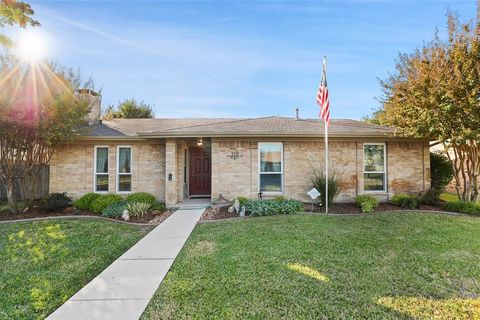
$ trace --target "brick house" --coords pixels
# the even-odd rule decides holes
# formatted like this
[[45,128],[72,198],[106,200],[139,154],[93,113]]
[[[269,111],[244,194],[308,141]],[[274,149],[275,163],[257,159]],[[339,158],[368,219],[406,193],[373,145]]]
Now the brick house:
[[[53,156],[50,167],[50,192],[66,192],[75,198],[89,192],[126,194],[141,191],[150,192],[170,206],[190,197],[210,197],[212,202],[243,196],[256,199],[260,191],[266,196],[282,195],[286,197],[307,201],[307,191],[312,187],[310,181],[313,170],[322,168],[324,151],[323,123],[318,120],[276,117],[237,119],[116,119],[91,125],[89,132],[78,138],[73,143],[60,147]],[[371,194],[385,201],[395,193],[405,192],[412,193],[425,191],[430,187],[429,144],[428,139],[410,139],[396,136],[393,129],[352,120],[332,120],[329,130],[330,171],[335,173],[342,186],[342,190],[336,201],[351,202],[357,194]]]

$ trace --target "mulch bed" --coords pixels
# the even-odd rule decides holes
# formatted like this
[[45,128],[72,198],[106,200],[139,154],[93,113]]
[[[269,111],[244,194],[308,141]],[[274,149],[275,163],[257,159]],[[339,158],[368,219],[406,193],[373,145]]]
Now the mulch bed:
[[[335,203],[329,207],[329,213],[338,214],[360,214],[362,213],[359,207],[354,203]],[[381,202],[377,208],[376,208],[375,212],[383,212],[400,210],[404,210],[404,209],[386,202]],[[431,206],[421,205],[419,209],[415,209],[415,211],[429,210],[434,211],[444,211],[443,206]],[[320,213],[324,213],[325,209],[314,204],[313,212]],[[305,204],[305,212],[312,212],[312,204]]]
[[[81,211],[71,207],[66,208],[62,211],[45,213],[37,207],[35,207],[27,211],[21,211],[17,214],[13,214],[8,210],[0,211],[0,221],[8,221],[24,219],[39,218],[51,217],[60,216],[94,216],[101,217],[101,214],[93,212],[87,211]],[[137,217],[130,216],[130,218],[127,222],[135,223],[154,224],[159,224],[173,214],[174,210],[167,210],[165,211],[153,211],[149,212],[143,216]],[[119,221],[123,221],[123,219],[118,219]]]
[[[238,218],[239,214],[234,212],[234,213],[227,212],[230,205],[225,205],[206,209],[200,220],[201,221],[221,220],[224,219]],[[359,207],[354,203],[335,203],[329,207],[329,213],[334,214],[360,214],[362,213]],[[381,202],[374,212],[383,212],[405,210],[401,208],[393,205],[389,203]],[[431,206],[421,205],[419,209],[415,209],[414,211],[445,211],[443,208],[443,203],[441,203],[440,206]],[[313,212],[316,213],[324,213],[325,211],[323,207],[319,207],[318,205],[314,205]],[[304,212],[312,212],[312,204],[304,204]]]
[[226,206],[221,206],[217,207],[207,208],[204,213],[200,219],[200,221],[219,220],[226,219],[235,218],[239,217],[239,213],[234,212],[232,213],[228,212],[229,205]]

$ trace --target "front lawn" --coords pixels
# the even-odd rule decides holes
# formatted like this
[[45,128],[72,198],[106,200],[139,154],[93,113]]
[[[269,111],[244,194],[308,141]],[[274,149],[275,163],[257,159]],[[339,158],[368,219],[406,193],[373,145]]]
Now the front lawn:
[[413,319],[475,319],[480,317],[480,222],[479,218],[416,213],[389,213],[369,216],[333,216],[311,215],[278,216],[198,225],[145,312],[143,319],[347,319]]
[[53,311],[80,289],[141,238],[148,231],[138,227],[103,221],[83,220],[53,220],[37,222],[0,224],[0,319],[42,319]]

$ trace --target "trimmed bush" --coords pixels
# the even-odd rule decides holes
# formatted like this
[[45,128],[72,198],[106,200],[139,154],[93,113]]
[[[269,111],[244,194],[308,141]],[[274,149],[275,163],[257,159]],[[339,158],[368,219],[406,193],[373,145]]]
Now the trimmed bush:
[[392,204],[401,207],[405,209],[418,209],[420,206],[420,202],[421,202],[419,198],[415,196],[411,196],[406,194],[395,194],[390,201]]
[[155,211],[159,211],[164,212],[166,209],[166,207],[164,203],[154,203],[150,208],[150,210]]
[[92,203],[102,195],[95,193],[87,193],[73,202],[73,206],[77,209],[82,210],[88,210],[93,211],[92,208]]
[[440,198],[440,196],[448,184],[453,178],[454,172],[453,167],[448,157],[441,153],[435,152],[430,153],[431,188],[424,194],[422,195],[421,202],[427,205],[438,205]]
[[102,210],[102,216],[110,218],[119,218],[122,216],[123,212],[126,208],[127,204],[127,202],[123,201],[118,201],[120,202],[115,202],[109,205],[109,206]]
[[479,204],[472,202],[466,202],[458,200],[459,201],[448,202],[446,203],[444,208],[448,211],[475,215],[480,215],[480,204]]
[[[326,183],[325,175],[322,171],[314,170],[312,174],[311,180],[311,184],[320,192],[319,201],[320,204],[325,207],[326,202],[326,198],[325,191]],[[341,190],[340,182],[336,178],[335,174],[329,175],[328,184],[328,205],[332,205],[334,200]]]
[[292,214],[304,211],[304,205],[300,201],[291,199],[293,200],[281,200],[283,201],[275,200],[249,200],[245,205],[246,214],[250,216],[267,216],[285,214]]
[[126,205],[125,209],[128,210],[129,214],[132,216],[137,216],[135,217],[142,216],[142,218],[144,214],[148,212],[148,211],[151,206],[152,205],[146,202],[131,202]]
[[92,205],[91,206],[91,210],[95,212],[100,213],[106,208],[113,203],[122,201],[123,199],[120,195],[114,194],[105,194],[107,195],[102,195],[93,201]]
[[42,200],[42,204],[41,205],[43,210],[47,212],[52,212],[56,211],[61,210],[71,205],[72,201],[73,200],[69,197],[68,197],[66,193],[51,193],[46,197]]
[[355,200],[357,204],[361,209],[362,213],[373,213],[378,206],[379,202],[377,199],[372,196],[366,195],[360,195],[355,198]]
[[129,202],[143,202],[152,205],[156,202],[156,198],[152,194],[145,192],[136,192],[138,193],[133,193],[127,196],[126,200]]

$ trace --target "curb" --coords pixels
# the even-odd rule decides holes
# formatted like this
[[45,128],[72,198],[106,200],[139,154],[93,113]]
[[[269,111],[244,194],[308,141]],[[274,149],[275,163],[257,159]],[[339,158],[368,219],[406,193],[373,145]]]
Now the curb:
[[103,217],[88,215],[78,216],[57,216],[39,217],[35,218],[17,219],[0,221],[0,224],[4,224],[22,222],[31,222],[47,220],[54,220],[58,219],[61,220],[76,219],[83,220],[81,219],[97,220],[101,220],[118,223],[127,225],[131,225],[144,227],[149,226],[153,227],[159,225],[157,224],[140,223],[128,222]]

